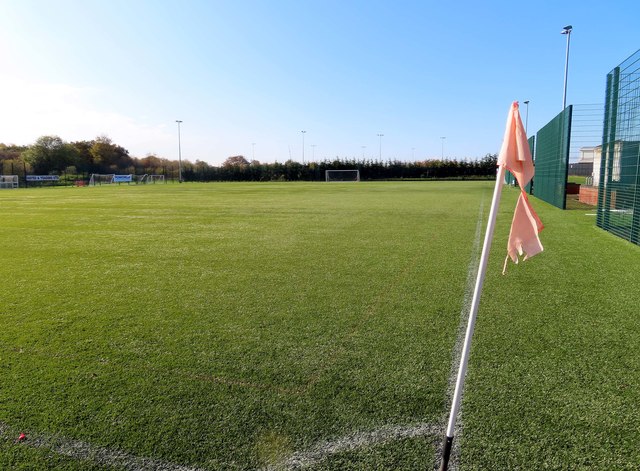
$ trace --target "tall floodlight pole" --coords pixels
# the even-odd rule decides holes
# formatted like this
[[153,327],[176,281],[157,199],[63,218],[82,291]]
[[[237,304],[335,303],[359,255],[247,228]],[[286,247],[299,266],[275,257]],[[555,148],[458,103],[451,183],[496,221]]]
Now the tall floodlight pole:
[[381,153],[382,137],[385,135],[381,133],[378,133],[377,135],[379,138],[379,160],[382,161]]
[[568,72],[569,58],[570,38],[572,30],[572,25],[566,25],[561,32],[561,34],[567,35],[566,52],[565,68],[564,79],[564,84],[563,101],[562,110],[566,109],[566,98],[567,88]]
[[528,129],[528,123],[529,105],[530,101],[528,100],[527,100],[523,102],[526,106],[526,110],[525,127],[525,134],[529,135],[527,133]]
[[305,137],[306,131],[304,130],[301,131],[302,135],[302,163],[304,166],[305,160],[304,154],[305,150]]
[[363,145],[361,146],[362,150],[362,158],[364,162],[365,154],[365,150],[367,146]]
[[179,183],[182,183],[182,174],[181,153],[181,141],[180,124],[183,122],[180,120],[176,120],[176,122],[178,126],[178,130],[179,158]]
[[442,136],[440,137],[441,141],[441,160],[444,160],[444,140],[447,138],[444,136]]

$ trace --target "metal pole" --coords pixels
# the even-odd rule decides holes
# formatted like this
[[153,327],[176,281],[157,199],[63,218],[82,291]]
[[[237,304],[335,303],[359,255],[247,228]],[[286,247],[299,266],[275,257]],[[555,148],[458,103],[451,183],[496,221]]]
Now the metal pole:
[[447,138],[445,137],[440,137],[441,139],[442,144],[441,151],[441,160],[444,160],[444,140]]
[[452,447],[456,421],[460,406],[470,351],[471,341],[473,334],[489,256],[498,208],[500,200],[504,177],[505,169],[501,164],[498,169],[495,187],[480,261],[470,312],[457,378],[449,420],[443,446],[443,452],[440,471],[446,471]]
[[569,54],[570,42],[570,38],[573,26],[569,25],[564,27],[561,33],[567,35],[566,54],[565,67],[564,80],[564,84],[563,101],[562,110],[566,109],[566,99],[568,76]]
[[180,120],[175,120],[178,125],[178,133],[179,153],[179,183],[182,183],[182,174],[181,153],[181,141],[180,124],[183,122]]
[[301,130],[302,136],[302,163],[304,166],[305,160],[304,154],[305,148],[305,136],[306,132],[304,129],[302,132]]
[[528,100],[527,100],[523,102],[526,106],[526,110],[525,129],[525,133],[528,137],[528,123],[529,105],[530,101]]
[[364,149],[368,146],[363,146],[365,145],[361,146],[362,150],[362,156],[363,162],[365,157],[365,153]]
[[385,135],[381,133],[378,133],[377,135],[379,138],[379,160],[382,161],[381,154],[381,149],[382,137]]

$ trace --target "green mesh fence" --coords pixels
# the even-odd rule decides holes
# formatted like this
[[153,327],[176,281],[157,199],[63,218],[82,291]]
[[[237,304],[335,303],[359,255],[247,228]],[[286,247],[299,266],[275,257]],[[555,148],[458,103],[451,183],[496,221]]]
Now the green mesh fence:
[[[535,156],[535,136],[528,137],[528,141],[530,152],[533,159]],[[525,191],[530,194],[532,194],[533,182],[533,178],[525,187]],[[535,165],[535,161],[534,159],[534,163]],[[534,174],[534,178],[535,180],[535,176]]]
[[535,174],[532,191],[533,195],[561,209],[566,209],[566,188],[571,129],[571,123],[573,107],[570,105],[554,118],[538,132],[535,141]]
[[603,127],[604,103],[592,104],[573,104],[571,124],[571,133],[569,157],[569,176],[593,177],[594,160],[597,160],[599,166],[599,157],[601,150]]
[[607,75],[607,83],[604,126],[602,142],[602,155],[599,168],[598,183],[598,202],[597,225],[613,234],[640,245],[640,49]]

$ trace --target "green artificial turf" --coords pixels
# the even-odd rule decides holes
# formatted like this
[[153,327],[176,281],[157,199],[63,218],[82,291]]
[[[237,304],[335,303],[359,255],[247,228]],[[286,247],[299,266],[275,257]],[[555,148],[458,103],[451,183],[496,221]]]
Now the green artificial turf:
[[571,183],[584,184],[586,183],[587,176],[581,176],[569,175],[567,178],[567,182]]
[[[0,421],[16,430],[63,437],[140,456],[213,469],[252,469],[280,462],[295,452],[363,430],[441,420],[445,406],[445,392],[481,200],[488,206],[491,186],[484,182],[419,183],[307,184],[198,184],[19,190],[0,194],[3,216],[0,249],[4,262],[0,269],[3,328],[0,335]],[[333,467],[335,462],[372,463],[397,462],[399,469],[411,469],[415,461],[433,462],[433,439],[427,437],[396,449],[391,445],[373,447],[370,459],[362,449],[319,465]],[[14,444],[0,450],[0,464],[15,460]],[[59,457],[51,457],[48,465],[55,469]]]
[[[12,190],[0,192],[2,223],[0,238],[0,469],[120,469],[118,464],[66,457],[51,449],[15,442],[14,435],[51,437],[156,460],[214,470],[283,468],[289,458],[345,437],[390,426],[442,423],[448,407],[446,391],[479,215],[486,221],[493,183],[489,182],[365,182],[357,184],[293,183],[243,184],[196,184]],[[560,211],[532,197],[546,228],[541,235],[545,252],[501,275],[509,226],[518,192],[505,188],[478,319],[463,404],[460,469],[633,469],[638,464],[640,381],[637,273],[640,266],[640,249],[597,228],[587,211]],[[431,469],[440,437],[419,436],[337,451],[313,462],[308,469]]]
[[[640,461],[640,356],[640,330],[638,277],[640,273],[640,248],[595,227],[593,211],[558,211],[540,200],[532,199],[546,227],[540,235],[546,251],[521,265],[510,265],[506,277],[500,274],[502,260],[497,249],[491,259],[477,324],[464,401],[464,430],[461,442],[462,469],[636,469]],[[496,232],[497,242],[508,233],[509,219],[505,213],[511,205],[504,203]]]

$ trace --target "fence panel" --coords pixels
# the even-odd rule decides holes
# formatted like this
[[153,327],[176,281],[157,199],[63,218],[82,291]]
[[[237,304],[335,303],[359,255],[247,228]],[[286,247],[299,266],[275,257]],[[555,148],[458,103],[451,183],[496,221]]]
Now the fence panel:
[[571,125],[573,106],[569,105],[538,132],[535,141],[535,174],[532,191],[533,195],[561,209],[566,209],[566,187],[570,145]]
[[607,83],[604,128],[602,142],[602,156],[600,168],[597,225],[602,228],[620,237],[640,245],[640,49],[607,75]]

